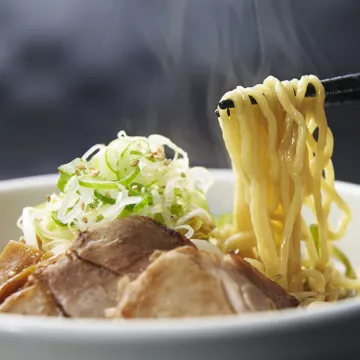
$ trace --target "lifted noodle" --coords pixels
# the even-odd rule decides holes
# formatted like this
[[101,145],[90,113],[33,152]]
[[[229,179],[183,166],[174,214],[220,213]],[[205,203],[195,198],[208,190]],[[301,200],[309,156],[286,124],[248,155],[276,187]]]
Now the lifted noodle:
[[[333,148],[333,136],[327,124],[324,108],[325,91],[317,76],[309,75],[301,78],[282,82],[271,76],[265,79],[264,83],[251,88],[238,87],[224,95],[222,100],[230,99],[234,102],[235,108],[219,110],[219,120],[225,144],[231,159],[236,178],[236,189],[232,229],[228,238],[217,238],[217,245],[223,248],[238,249],[241,254],[257,264],[269,278],[277,278],[279,283],[287,290],[304,299],[304,293],[308,292],[309,298],[305,297],[307,303],[314,301],[335,300],[348,289],[360,289],[360,282],[342,277],[331,265],[330,256],[332,249],[331,240],[337,240],[343,237],[351,217],[351,211],[334,187],[334,171],[331,159]],[[315,218],[318,228],[318,239],[314,239],[302,215],[302,210],[305,206],[309,207]],[[331,228],[328,220],[331,204],[336,204],[343,214],[336,231]],[[316,88],[316,96],[312,98],[305,98],[306,89],[310,83]],[[240,242],[241,234],[248,234],[254,232],[256,241]],[[257,106],[251,103],[249,96],[256,100]],[[302,241],[307,251],[302,251]]]

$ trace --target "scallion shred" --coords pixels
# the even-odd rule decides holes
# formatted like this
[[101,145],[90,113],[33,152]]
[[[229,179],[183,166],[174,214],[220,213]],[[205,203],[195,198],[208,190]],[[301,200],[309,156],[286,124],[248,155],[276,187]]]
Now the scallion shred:
[[[59,167],[59,177],[57,183],[59,193],[51,195],[51,201],[47,201],[40,206],[24,208],[22,217],[18,222],[18,226],[22,229],[25,241],[35,246],[39,240],[42,246],[49,250],[66,249],[70,242],[75,239],[79,231],[96,228],[120,217],[135,215],[148,216],[174,229],[183,229],[190,238],[205,238],[214,227],[205,197],[206,192],[212,182],[212,175],[205,168],[190,168],[187,153],[170,140],[160,135],[152,135],[148,137],[132,137],[121,131],[115,140],[111,141],[107,146],[99,144],[93,146],[81,157]],[[167,148],[174,154],[172,160],[166,157]]]

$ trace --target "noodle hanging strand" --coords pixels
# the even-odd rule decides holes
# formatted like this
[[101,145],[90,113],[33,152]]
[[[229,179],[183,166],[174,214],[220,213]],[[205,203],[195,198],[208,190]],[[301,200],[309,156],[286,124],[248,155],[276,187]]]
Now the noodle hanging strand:
[[[360,281],[346,278],[334,269],[330,259],[332,248],[331,241],[342,238],[351,219],[351,212],[348,206],[336,191],[334,171],[331,159],[333,151],[333,136],[328,126],[324,109],[325,91],[320,81],[316,76],[310,75],[300,79],[282,82],[270,76],[263,83],[252,88],[239,87],[223,96],[222,100],[231,99],[236,107],[224,110],[219,109],[219,120],[225,144],[231,159],[236,178],[235,185],[235,199],[232,228],[229,236],[225,239],[218,238],[217,243],[225,251],[237,251],[270,278],[276,278],[278,283],[308,304],[314,301],[334,301],[347,290],[352,289],[360,290]],[[329,220],[330,208],[334,203],[343,214],[335,231],[331,229]],[[308,207],[314,215],[317,232],[315,237],[312,233],[302,214],[303,207]],[[311,98],[304,97],[309,84],[313,85],[316,91],[316,96]],[[250,97],[256,100],[257,105],[251,104]]]

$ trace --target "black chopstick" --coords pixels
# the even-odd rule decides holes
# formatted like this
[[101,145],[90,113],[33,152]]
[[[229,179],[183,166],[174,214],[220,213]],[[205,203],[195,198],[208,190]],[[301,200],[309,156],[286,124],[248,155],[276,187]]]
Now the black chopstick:
[[[321,81],[324,87],[325,91],[325,105],[336,105],[344,103],[360,101],[360,73],[356,73],[323,80]],[[227,109],[228,116],[230,112],[229,108],[234,108],[234,102],[230,99],[226,99],[219,102],[219,108],[223,110]],[[310,83],[306,91],[305,96],[308,97],[313,97],[316,95],[316,91],[313,85]],[[256,100],[251,96],[249,96],[251,103],[255,105],[257,104]],[[219,111],[217,108],[214,113],[219,117]]]

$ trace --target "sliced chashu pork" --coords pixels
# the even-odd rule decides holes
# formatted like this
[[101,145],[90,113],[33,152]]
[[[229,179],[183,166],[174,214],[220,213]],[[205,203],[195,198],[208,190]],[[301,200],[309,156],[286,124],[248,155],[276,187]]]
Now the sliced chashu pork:
[[82,260],[72,253],[58,258],[56,262],[38,270],[32,276],[51,292],[56,301],[67,316],[74,317],[91,317],[93,318],[104,317],[104,309],[116,303],[118,276],[107,269]]
[[0,256],[0,304],[9,296],[24,286],[32,272],[36,269],[35,265],[43,258],[44,254],[43,252],[33,247],[17,241],[9,241],[9,242],[3,251]]
[[48,316],[62,316],[63,314],[61,310],[58,306],[54,298],[49,289],[43,286],[39,282],[34,284],[16,292],[12,296],[8,297],[0,307],[0,311],[4,313],[9,313],[25,315]]
[[[73,243],[69,254],[61,256],[45,265],[41,264],[32,276],[33,282],[41,284],[42,288],[50,291],[59,307],[67,317],[104,317],[104,309],[115,306],[117,302],[116,299],[119,274],[127,274],[133,278],[148,265],[150,255],[156,250],[167,250],[191,243],[180,234],[163,226],[149,218],[136,216],[116,220],[109,224],[96,230],[80,234],[78,239]],[[7,311],[14,300],[14,309],[21,309],[21,302],[28,301],[26,296],[15,294],[8,299],[6,308],[0,307],[0,311]],[[32,309],[23,305],[28,313]],[[25,292],[27,296],[31,293]]]
[[[103,228],[81,234],[72,246],[70,253],[40,265],[30,278],[29,287],[10,296],[0,309],[0,311],[39,315],[56,315],[60,313],[72,317],[104,317],[105,309],[112,309],[107,312],[113,317],[135,318],[200,316],[230,314],[296,306],[298,302],[277,285],[260,274],[242,259],[234,255],[220,257],[210,253],[200,252],[193,246],[184,246],[190,242],[177,233],[164,227],[150,219],[141,217],[129,217],[112,222]],[[148,266],[151,253],[153,262]]]
[[113,221],[111,224],[92,231],[88,231],[80,234],[77,240],[73,243],[72,248],[80,258],[104,267],[120,275],[128,274],[132,274],[136,275],[146,268],[149,263],[149,256],[156,250],[162,250],[167,251],[185,245],[191,245],[190,241],[179,233],[164,226],[148,217],[140,216],[132,216]]
[[238,273],[240,273],[244,276],[264,294],[270,298],[274,303],[277,309],[282,309],[292,307],[296,307],[299,305],[299,301],[295,297],[291,295],[275,282],[270,279],[260,272],[250,264],[244,260],[241,256],[233,254],[229,254],[224,258],[224,262],[230,266],[236,268]]
[[24,269],[20,274],[28,271],[29,275],[26,282],[23,287],[6,298],[4,302],[0,306],[0,313],[14,313],[26,315],[47,316],[63,316],[64,314],[47,285],[41,283],[34,278],[34,273],[38,272],[57,261],[57,258],[48,258],[48,256],[44,256],[45,258],[36,264]]
[[117,307],[106,311],[109,317],[142,318],[196,317],[200,316],[221,315],[271,310],[278,308],[294,307],[298,305],[298,301],[283,290],[280,286],[265,278],[255,270],[250,273],[247,264],[243,264],[244,260],[234,255],[228,255],[223,258],[217,255],[199,251],[191,247],[182,247],[159,255],[137,279],[126,284],[126,280],[121,279],[121,298]]
[[80,259],[74,254],[66,254],[45,263],[41,263],[29,278],[28,287],[25,288],[9,296],[0,307],[0,312],[34,315],[80,317],[98,318],[104,317],[104,309],[108,307],[116,305],[117,284],[120,277],[105,268],[94,265]]

